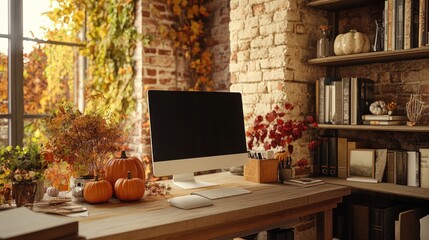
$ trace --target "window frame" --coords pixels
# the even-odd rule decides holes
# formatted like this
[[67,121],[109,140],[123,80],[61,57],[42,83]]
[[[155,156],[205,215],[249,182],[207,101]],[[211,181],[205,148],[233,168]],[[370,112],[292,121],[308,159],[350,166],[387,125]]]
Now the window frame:
[[[9,112],[6,114],[0,114],[0,119],[8,119],[8,139],[9,145],[16,146],[22,146],[24,138],[24,121],[28,119],[38,119],[46,117],[46,114],[25,114],[24,109],[24,74],[23,41],[31,41],[39,43],[62,45],[77,47],[83,47],[83,44],[45,40],[34,38],[23,37],[23,0],[7,0],[9,20],[8,25],[8,34],[0,34],[0,37],[8,39],[8,104]],[[79,83],[75,81],[74,85],[83,84],[85,76],[84,75],[86,66],[85,61],[81,55],[79,55],[78,66],[79,75],[78,79]],[[79,97],[75,97],[76,101],[78,101]]]

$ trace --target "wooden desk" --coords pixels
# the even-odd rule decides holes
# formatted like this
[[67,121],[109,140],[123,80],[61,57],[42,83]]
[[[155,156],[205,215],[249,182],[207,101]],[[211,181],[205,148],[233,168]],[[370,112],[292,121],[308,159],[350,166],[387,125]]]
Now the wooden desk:
[[[332,239],[332,211],[341,201],[343,196],[349,195],[351,191],[348,187],[326,184],[314,187],[304,188],[295,186],[276,184],[261,184],[245,181],[242,177],[233,175],[227,172],[199,176],[196,178],[205,181],[219,183],[219,186],[211,188],[236,186],[251,190],[252,194],[249,194],[214,200],[214,206],[205,207],[191,210],[183,210],[170,206],[165,198],[146,198],[138,202],[122,203],[113,198],[110,203],[94,205],[84,204],[89,210],[89,217],[79,218],[79,234],[88,239],[123,239],[127,240],[134,239],[226,239],[251,234],[281,226],[287,221],[312,214],[318,214],[318,239]],[[188,194],[194,190],[187,190],[179,189],[167,181],[173,187],[172,196],[177,196]]]

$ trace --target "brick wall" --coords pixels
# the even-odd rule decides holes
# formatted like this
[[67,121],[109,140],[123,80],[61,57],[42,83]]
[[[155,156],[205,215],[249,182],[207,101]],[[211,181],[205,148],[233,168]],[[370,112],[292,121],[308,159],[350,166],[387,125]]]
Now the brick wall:
[[[305,0],[230,0],[231,11],[230,15],[231,21],[229,25],[231,52],[230,71],[232,84],[230,90],[243,93],[244,109],[246,115],[251,113],[264,114],[271,110],[274,105],[288,101],[296,106],[290,118],[296,119],[314,112],[314,92],[313,88],[314,80],[325,73],[323,68],[310,66],[306,64],[307,59],[315,57],[316,40],[321,36],[318,29],[319,24],[327,23],[326,12],[312,10],[307,8]],[[308,158],[307,142],[310,138],[307,134],[298,145],[294,143],[294,160],[298,160],[304,157]]]

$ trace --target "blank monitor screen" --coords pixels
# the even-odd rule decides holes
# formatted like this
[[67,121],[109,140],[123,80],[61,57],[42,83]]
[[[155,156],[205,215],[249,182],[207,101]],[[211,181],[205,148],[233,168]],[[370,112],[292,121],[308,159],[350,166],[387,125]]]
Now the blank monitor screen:
[[170,91],[150,90],[148,94],[149,111],[151,131],[152,158],[154,166],[154,172],[156,176],[161,176],[214,169],[233,166],[240,166],[235,159],[246,160],[247,154],[241,93],[221,92]]

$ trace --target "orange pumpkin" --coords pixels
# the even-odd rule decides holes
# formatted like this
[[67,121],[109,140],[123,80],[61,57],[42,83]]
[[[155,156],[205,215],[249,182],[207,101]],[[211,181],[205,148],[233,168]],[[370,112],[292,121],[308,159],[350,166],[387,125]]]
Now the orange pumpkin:
[[131,175],[134,177],[142,179],[143,183],[145,180],[145,173],[143,163],[136,157],[127,157],[125,151],[121,151],[121,158],[113,158],[107,161],[105,165],[105,179],[110,182],[113,187],[116,181],[120,178],[127,178],[127,172],[130,171]]
[[103,180],[99,180],[97,175],[94,180],[92,180],[85,184],[83,195],[84,199],[89,203],[99,203],[106,202],[112,197],[113,193],[113,188],[109,181]]
[[143,197],[145,190],[145,183],[142,179],[138,178],[132,178],[131,172],[129,170],[127,178],[119,178],[116,182],[114,186],[115,197],[122,201],[135,201],[139,200]]

